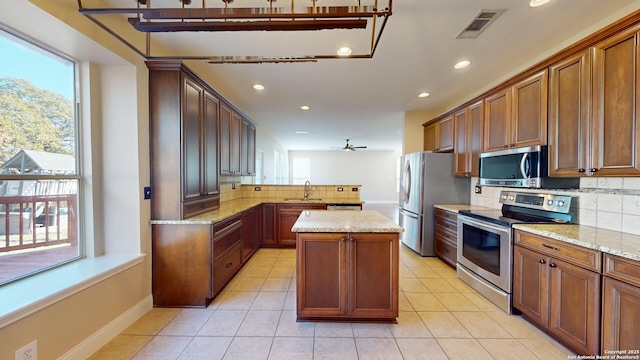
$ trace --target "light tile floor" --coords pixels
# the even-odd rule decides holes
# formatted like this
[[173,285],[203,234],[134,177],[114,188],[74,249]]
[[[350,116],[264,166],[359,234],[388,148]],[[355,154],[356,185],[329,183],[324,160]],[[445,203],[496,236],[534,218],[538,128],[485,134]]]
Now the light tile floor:
[[571,352],[558,344],[519,316],[509,316],[490,303],[457,278],[455,271],[436,258],[422,258],[402,245],[400,253],[400,312],[397,324],[332,323],[295,322],[295,250],[260,249],[207,309],[154,308],[93,355],[90,359],[252,359],[311,359],[315,360],[328,359],[549,359],[566,360]]

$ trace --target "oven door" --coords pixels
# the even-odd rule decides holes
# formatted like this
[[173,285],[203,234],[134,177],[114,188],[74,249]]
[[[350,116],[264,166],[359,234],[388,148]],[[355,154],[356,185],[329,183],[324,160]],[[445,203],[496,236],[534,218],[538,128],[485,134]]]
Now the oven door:
[[459,215],[458,220],[458,235],[457,258],[459,263],[485,280],[509,294],[511,293],[512,249],[511,228]]

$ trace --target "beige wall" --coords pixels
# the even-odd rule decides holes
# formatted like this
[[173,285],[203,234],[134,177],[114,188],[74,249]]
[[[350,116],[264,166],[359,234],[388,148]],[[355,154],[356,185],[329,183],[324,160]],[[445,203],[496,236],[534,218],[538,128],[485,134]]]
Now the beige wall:
[[[38,356],[40,360],[57,359],[118,321],[120,327],[128,325],[121,320],[124,314],[149,299],[151,292],[151,241],[149,201],[143,200],[142,187],[149,184],[148,123],[148,73],[142,58],[99,29],[77,12],[77,0],[54,1],[42,0],[24,1],[0,0],[0,21],[13,29],[81,61],[82,126],[81,130],[85,141],[82,146],[85,181],[83,189],[87,200],[84,205],[85,222],[81,232],[88,242],[87,253],[88,258],[105,254],[148,254],[143,262],[47,306],[0,329],[0,359],[13,359],[15,350],[35,339],[38,341]],[[98,346],[103,339],[94,339],[92,346]]]
[[423,128],[422,124],[433,118],[428,112],[409,111],[405,113],[403,133],[403,154],[414,153],[412,152],[422,151],[424,147],[423,140]]

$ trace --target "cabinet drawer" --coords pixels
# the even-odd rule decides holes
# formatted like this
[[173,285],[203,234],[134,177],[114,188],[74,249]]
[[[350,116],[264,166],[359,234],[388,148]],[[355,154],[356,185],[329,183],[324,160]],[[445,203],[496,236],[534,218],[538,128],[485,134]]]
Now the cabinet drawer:
[[457,226],[457,215],[456,213],[441,209],[436,208],[435,211],[436,220],[441,220],[452,224],[456,224]]
[[214,210],[219,208],[219,198],[213,198],[205,200],[191,202],[187,203],[183,203],[183,218],[187,218],[191,216]]
[[449,231],[440,227],[436,226],[435,231],[435,236],[443,239],[453,245],[457,245],[457,234]]
[[640,287],[640,262],[625,258],[609,254],[604,254],[604,266],[603,273],[608,276]]
[[280,211],[285,211],[289,210],[293,211],[308,210],[326,210],[326,204],[319,204],[315,203],[317,204],[278,204],[277,206],[277,210]]
[[213,246],[213,255],[216,259],[224,254],[225,251],[230,248],[241,242],[242,238],[242,220],[237,220],[222,228],[215,227]]
[[214,271],[213,278],[213,282],[214,294],[217,294],[238,270],[242,264],[242,247],[240,243],[231,249],[220,258],[214,262],[213,271]]
[[451,266],[455,267],[457,260],[457,246],[450,243],[437,235],[436,236],[434,246],[434,250],[437,255],[444,261]]
[[590,270],[600,273],[602,268],[601,254],[599,251],[571,244],[561,241],[538,235],[518,230],[516,230],[514,243],[554,258],[559,259]]

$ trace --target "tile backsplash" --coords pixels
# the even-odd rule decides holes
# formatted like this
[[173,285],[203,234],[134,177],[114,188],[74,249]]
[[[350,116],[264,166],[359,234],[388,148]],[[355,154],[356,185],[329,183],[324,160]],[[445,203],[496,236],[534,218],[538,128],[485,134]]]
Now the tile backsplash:
[[[303,198],[304,194],[304,185],[269,185],[247,184],[244,185],[236,184],[234,190],[232,184],[221,184],[221,202],[233,200],[240,198]],[[332,200],[360,202],[360,195],[361,185],[344,185],[312,185],[309,198],[314,199]]]
[[569,195],[577,198],[578,214],[578,224],[640,235],[640,178],[580,178],[580,189],[570,190],[546,190],[518,189],[498,187],[482,186],[482,194],[474,194],[474,188],[479,178],[473,178],[471,182],[471,204],[500,209],[499,195],[502,190],[515,190],[525,192],[543,192],[547,193]]

